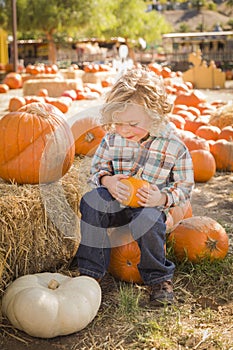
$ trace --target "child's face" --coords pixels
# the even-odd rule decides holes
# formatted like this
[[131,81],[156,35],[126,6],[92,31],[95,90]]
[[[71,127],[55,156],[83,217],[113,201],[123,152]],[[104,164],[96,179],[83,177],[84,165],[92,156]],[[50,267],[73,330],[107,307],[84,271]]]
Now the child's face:
[[115,128],[117,133],[121,135],[121,136],[130,140],[138,142],[146,136],[147,136],[149,131],[152,124],[152,120],[150,119],[148,115],[145,111],[144,108],[139,105],[134,104],[130,104],[123,112],[118,113],[115,124]]

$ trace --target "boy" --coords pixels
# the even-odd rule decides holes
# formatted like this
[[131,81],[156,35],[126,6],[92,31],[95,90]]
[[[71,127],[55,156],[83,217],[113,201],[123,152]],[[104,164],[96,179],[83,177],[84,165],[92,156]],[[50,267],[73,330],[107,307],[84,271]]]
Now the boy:
[[[108,268],[110,257],[111,243],[107,234],[107,228],[129,225],[133,237],[138,243],[141,253],[141,258],[138,268],[145,285],[149,285],[151,305],[159,306],[165,303],[171,304],[174,298],[172,282],[175,267],[174,263],[168,260],[165,255],[164,246],[166,239],[166,212],[170,207],[178,205],[190,198],[191,191],[194,183],[193,176],[192,161],[187,148],[178,137],[173,126],[168,120],[167,115],[171,109],[161,79],[152,72],[144,69],[132,69],[123,74],[114,85],[108,95],[101,112],[101,121],[108,131],[98,148],[93,158],[91,170],[92,181],[97,187],[84,195],[80,202],[81,220],[81,243],[76,254],[77,261],[80,274],[87,275],[99,280],[103,277]],[[143,187],[139,189],[137,194],[139,207],[122,206],[122,202],[129,196],[128,189],[120,180],[135,175],[140,171],[140,177],[150,183],[150,187]]]

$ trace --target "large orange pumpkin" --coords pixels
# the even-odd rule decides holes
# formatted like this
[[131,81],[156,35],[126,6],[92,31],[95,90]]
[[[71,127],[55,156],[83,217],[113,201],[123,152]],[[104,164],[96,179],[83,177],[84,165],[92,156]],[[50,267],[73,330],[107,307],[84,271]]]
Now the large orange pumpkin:
[[95,152],[106,132],[99,123],[97,119],[93,117],[85,116],[81,116],[75,120],[72,125],[71,128],[75,142],[75,154],[82,155],[93,156]]
[[[133,240],[130,230],[126,228],[115,228],[111,233],[111,237],[112,245],[116,245],[111,249],[110,262],[108,270],[113,276],[120,280],[128,282],[142,283],[143,282],[139,272],[137,266],[140,261],[140,257],[141,255],[139,247],[137,242]],[[115,243],[117,239],[117,244]]]
[[217,170],[229,171],[233,171],[233,141],[228,141],[224,139],[220,139],[211,145],[211,153],[212,153],[214,157],[216,162],[216,166]]
[[203,150],[199,149],[200,150],[194,150],[190,152],[190,154],[192,158],[194,174],[194,178],[195,182],[206,182],[210,180],[214,175],[216,171],[216,164],[215,159],[211,152],[207,150]]
[[150,187],[150,185],[147,181],[140,178],[134,177],[130,177],[128,178],[119,180],[123,183],[128,186],[128,187],[130,194],[128,198],[124,201],[121,203],[126,206],[136,207],[140,207],[139,203],[138,205],[139,198],[136,196],[138,189],[142,188],[143,186]]
[[17,111],[6,114],[0,121],[0,177],[7,181],[14,181],[20,184],[34,184],[52,182],[58,180],[68,171],[74,160],[74,143],[71,131],[61,112],[56,108],[49,104],[35,102],[24,106]]
[[192,216],[194,217],[187,218],[181,221],[169,235],[168,240],[172,245],[174,249],[174,254],[180,262],[186,258],[193,262],[197,262],[203,259],[208,258],[211,260],[219,259],[223,259],[226,255],[228,251],[229,245],[229,240],[225,230],[220,224],[213,219],[205,216]]

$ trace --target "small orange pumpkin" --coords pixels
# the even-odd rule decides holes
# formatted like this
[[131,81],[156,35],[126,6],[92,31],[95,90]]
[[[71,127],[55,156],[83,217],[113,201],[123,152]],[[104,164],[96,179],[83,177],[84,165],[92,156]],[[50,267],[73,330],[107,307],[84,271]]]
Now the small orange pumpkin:
[[206,150],[202,150],[198,149],[200,150],[194,150],[190,152],[190,154],[192,158],[193,165],[194,177],[195,182],[206,182],[210,180],[214,175],[216,171],[216,164],[214,156],[212,155],[210,151]]
[[197,136],[193,136],[195,137],[185,137],[184,136],[183,141],[189,150],[190,151],[194,150],[201,149],[209,150],[209,145],[207,141],[207,140],[204,139]]
[[171,233],[168,237],[168,241],[170,242],[174,249],[174,254],[180,262],[186,258],[193,262],[197,262],[203,259],[208,258],[211,260],[219,259],[223,259],[226,255],[228,251],[229,247],[229,240],[225,230],[220,224],[213,219],[205,216],[192,216],[194,217],[187,218],[179,222],[179,223]]
[[10,89],[18,89],[22,87],[22,78],[20,74],[13,72],[11,72],[6,75],[3,81],[4,84],[8,85]]
[[139,272],[137,266],[140,260],[141,253],[137,242],[133,240],[130,230],[126,228],[115,228],[111,233],[111,242],[117,242],[113,248],[111,249],[110,262],[108,270],[113,276],[120,280],[128,282],[142,283],[143,282]]
[[49,104],[36,102],[21,107],[18,111],[9,113],[0,119],[0,177],[7,181],[14,181],[20,184],[30,184],[47,183],[55,181],[59,179],[68,171],[72,164],[74,159],[74,143],[71,131],[61,112],[56,108]]
[[0,93],[7,93],[9,90],[9,86],[6,84],[0,84]]
[[139,203],[138,205],[139,198],[136,196],[138,189],[142,188],[143,186],[150,187],[150,185],[147,181],[140,178],[134,177],[128,177],[130,178],[121,179],[120,181],[126,185],[127,185],[130,193],[128,199],[122,202],[122,204],[126,206],[136,207],[140,207]]
[[195,133],[196,135],[207,140],[217,140],[221,131],[221,129],[216,126],[210,125],[203,125],[198,128]]
[[17,110],[25,105],[26,105],[26,101],[24,97],[19,96],[15,96],[15,97],[10,98],[8,108],[10,112],[12,112],[17,111]]
[[224,139],[230,141],[232,141],[233,139],[233,126],[229,126],[231,125],[227,126],[226,126],[223,128],[222,129],[218,137],[218,139]]
[[199,90],[193,90],[191,91],[186,93],[182,93],[177,96],[174,102],[174,104],[183,104],[187,106],[191,106],[198,107],[199,104],[206,101],[206,96]]
[[180,221],[186,218],[191,217],[192,217],[192,209],[191,202],[188,200],[187,199],[183,205],[178,205],[169,209],[169,213],[172,217],[173,221],[172,222],[173,226],[177,224]]
[[72,124],[71,128],[75,142],[75,154],[82,155],[93,156],[95,152],[106,132],[99,123],[97,119],[93,117],[85,116],[81,115]]

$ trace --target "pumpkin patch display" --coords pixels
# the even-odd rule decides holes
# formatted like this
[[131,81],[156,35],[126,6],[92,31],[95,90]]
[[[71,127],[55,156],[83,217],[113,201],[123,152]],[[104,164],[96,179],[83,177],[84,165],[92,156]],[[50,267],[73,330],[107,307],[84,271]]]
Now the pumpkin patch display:
[[168,237],[168,242],[170,242],[173,247],[175,256],[180,261],[187,259],[193,262],[197,262],[203,259],[207,258],[211,260],[219,259],[223,259],[226,255],[228,251],[229,247],[229,240],[225,230],[220,224],[213,219],[205,216],[192,216],[194,217],[187,218],[179,222],[179,223],[171,233]]
[[50,104],[36,102],[21,107],[18,111],[9,113],[0,119],[0,177],[7,181],[14,181],[19,184],[28,184],[49,183],[58,180],[68,171],[72,164],[74,159],[74,143],[70,127],[59,110]]
[[143,186],[150,187],[150,185],[147,181],[140,178],[134,177],[130,177],[128,178],[119,180],[123,183],[128,186],[129,192],[130,192],[129,196],[126,200],[122,201],[122,204],[126,206],[136,207],[140,207],[140,205],[138,203],[138,197],[136,196],[138,189],[142,188]]
[[95,317],[99,309],[101,302],[101,288],[96,280],[87,276],[80,276],[74,278],[57,273],[52,273],[47,272],[35,274],[26,275],[17,279],[7,288],[2,300],[2,308],[3,314],[7,317],[14,327],[34,337],[47,338],[52,338],[61,335],[65,335],[80,331],[86,327]]

